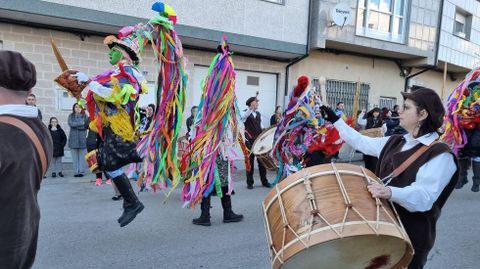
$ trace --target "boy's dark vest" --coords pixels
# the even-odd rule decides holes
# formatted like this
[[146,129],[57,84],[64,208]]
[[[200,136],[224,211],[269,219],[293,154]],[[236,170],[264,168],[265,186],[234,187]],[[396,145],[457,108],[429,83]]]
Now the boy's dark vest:
[[[395,203],[395,207],[415,249],[422,251],[427,251],[432,248],[435,240],[436,230],[436,222],[440,216],[441,210],[447,199],[453,190],[458,178],[458,167],[457,170],[449,182],[433,205],[431,209],[425,212],[410,212],[403,207]],[[421,143],[408,150],[401,152],[402,147],[406,142],[402,135],[392,135],[382,150],[377,164],[376,173],[380,178],[386,177],[396,168],[400,165],[423,145]],[[416,180],[417,173],[421,166],[438,155],[450,151],[449,147],[443,143],[438,143],[433,145],[415,161],[401,174],[392,180],[389,186],[398,187],[402,188],[411,184]]]
[[256,111],[256,117],[253,116],[253,113],[248,116],[244,124],[245,125],[246,137],[249,140],[255,140],[262,131],[261,122],[261,116],[259,111]]

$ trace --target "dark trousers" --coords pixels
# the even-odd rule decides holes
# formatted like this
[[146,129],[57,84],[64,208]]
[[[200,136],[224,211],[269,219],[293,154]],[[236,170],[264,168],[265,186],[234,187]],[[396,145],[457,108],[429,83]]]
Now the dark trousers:
[[467,157],[459,157],[458,159],[460,167],[459,168],[460,174],[460,178],[457,184],[458,187],[461,187],[468,182],[468,169],[470,168],[471,164],[471,159]]
[[427,261],[429,251],[425,251],[415,250],[415,253],[411,262],[408,267],[408,269],[423,269]]
[[[249,156],[249,160],[251,168],[251,170],[246,172],[247,178],[247,185],[249,186],[253,186],[254,182],[254,181],[253,177],[255,165],[254,167],[255,156],[252,152]],[[261,162],[260,162],[257,157],[257,163],[259,168],[260,176],[261,181],[263,185],[266,185],[268,182],[266,175],[266,169]],[[247,147],[248,147],[250,151],[254,141],[255,140],[248,140]]]

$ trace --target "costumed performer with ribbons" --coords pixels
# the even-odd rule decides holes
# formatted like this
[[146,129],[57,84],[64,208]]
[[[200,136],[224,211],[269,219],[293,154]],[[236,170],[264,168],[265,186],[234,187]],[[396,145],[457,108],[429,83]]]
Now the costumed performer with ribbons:
[[234,159],[239,156],[235,151],[235,144],[239,143],[245,156],[245,163],[247,170],[249,169],[248,154],[238,124],[240,116],[235,93],[235,70],[225,36],[217,49],[217,54],[211,63],[206,77],[202,82],[202,96],[190,133],[190,142],[182,158],[182,170],[184,174],[185,182],[182,193],[182,199],[186,206],[192,207],[201,200],[201,216],[193,220],[193,224],[199,225],[210,226],[210,198],[212,193],[221,199],[223,210],[223,222],[237,222],[242,220],[244,216],[236,214],[232,211],[231,198],[233,191],[233,183]]
[[458,171],[455,157],[447,145],[438,141],[439,136],[438,130],[443,124],[444,108],[439,96],[435,91],[427,88],[421,88],[410,93],[401,92],[404,98],[403,108],[400,112],[400,125],[409,132],[404,135],[393,135],[389,137],[383,137],[373,138],[362,135],[348,125],[336,115],[332,109],[322,106],[322,111],[339,132],[342,139],[355,149],[372,156],[379,158],[375,174],[382,178],[383,183],[375,182],[368,186],[368,190],[374,198],[387,199],[393,202],[408,235],[412,242],[415,252],[409,269],[422,269],[427,261],[427,257],[434,244],[436,232],[436,223],[440,215],[441,210],[451,193],[458,178]]
[[457,184],[456,188],[461,189],[468,181],[468,171],[471,162],[473,172],[472,185],[471,190],[477,193],[480,189],[480,96],[480,67],[477,67],[466,75],[465,79],[456,87],[447,99],[447,114],[445,118],[445,132],[442,136],[441,139],[452,146],[454,153],[459,157],[460,171],[460,179]]
[[[55,81],[63,86],[76,98],[80,99],[83,88],[87,89],[86,103],[91,119],[90,128],[99,134],[102,139],[98,151],[97,157],[101,168],[111,178],[118,189],[124,200],[123,206],[124,212],[118,220],[121,227],[128,224],[143,210],[144,206],[139,200],[122,168],[126,164],[142,161],[136,150],[139,135],[137,132],[139,125],[138,101],[139,95],[147,92],[146,81],[138,68],[140,61],[140,54],[143,50],[145,45],[150,41],[156,53],[165,47],[163,36],[158,36],[165,28],[170,29],[176,20],[175,14],[170,7],[161,3],[155,3],[152,8],[160,14],[145,24],[125,27],[120,30],[117,37],[108,35],[103,42],[110,48],[109,55],[110,62],[115,68],[107,71],[90,79],[85,73],[69,70],[65,70]],[[158,62],[165,55],[159,54],[157,58]],[[163,68],[158,77],[162,79]],[[58,59],[58,51],[53,47]],[[159,85],[165,81],[158,81]],[[59,61],[61,67],[63,61]]]
[[298,82],[290,96],[290,100],[286,109],[276,129],[273,148],[271,156],[280,168],[274,183],[276,183],[281,179],[304,168],[319,164],[330,162],[331,156],[340,150],[343,143],[338,133],[330,122],[324,121],[319,110],[322,103],[318,94],[311,89],[308,89],[309,83],[309,79],[305,76],[298,77]]
[[183,54],[183,49],[181,41],[174,28],[177,19],[175,11],[168,5],[160,3],[155,3],[152,8],[161,14],[150,21],[158,26],[153,37],[155,41],[153,49],[158,65],[158,74],[156,84],[156,110],[146,136],[142,138],[137,147],[137,151],[143,159],[137,184],[145,183],[145,186],[151,187],[155,190],[169,187],[173,187],[169,193],[176,187],[181,180],[181,176],[177,154],[177,142],[181,129],[186,98],[187,75],[185,70],[186,60]]

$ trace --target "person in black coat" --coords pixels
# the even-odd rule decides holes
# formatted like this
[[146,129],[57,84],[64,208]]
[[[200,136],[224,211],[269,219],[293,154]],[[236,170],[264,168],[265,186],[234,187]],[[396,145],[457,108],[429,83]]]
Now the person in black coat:
[[191,128],[194,122],[195,116],[198,110],[198,106],[193,106],[191,109],[191,115],[187,118],[186,122],[187,130],[187,134],[190,134]]
[[[382,127],[383,123],[382,118],[381,120],[380,114],[381,110],[377,107],[376,107],[367,113],[367,121],[365,129],[380,128]],[[365,168],[373,172],[375,172],[378,160],[378,158],[373,156],[363,154],[363,159],[365,164]]]
[[384,120],[385,123],[387,128],[387,133],[386,131],[385,136],[390,136],[396,134],[400,134],[402,135],[406,133],[406,130],[401,127],[400,124],[399,115],[398,111],[399,107],[398,105],[395,105],[393,109],[387,116]]
[[271,116],[270,121],[270,126],[272,126],[277,125],[280,120],[282,116],[282,110],[281,106],[276,106],[276,108],[274,114]]
[[[87,133],[86,142],[87,152],[90,152],[98,149],[101,142],[101,137],[96,132],[91,130],[89,127],[89,121],[86,121],[84,127],[88,130]],[[95,185],[98,186],[102,184],[102,171],[95,173],[96,177]],[[107,178],[106,180],[106,184],[110,185],[112,180]],[[97,157],[98,159],[98,154]]]
[[60,177],[64,177],[63,172],[62,158],[64,155],[64,148],[67,142],[67,138],[65,133],[61,127],[58,123],[58,119],[55,117],[51,117],[49,121],[48,129],[49,129],[52,138],[53,144],[53,158],[51,163],[52,177],[56,177],[57,173]]

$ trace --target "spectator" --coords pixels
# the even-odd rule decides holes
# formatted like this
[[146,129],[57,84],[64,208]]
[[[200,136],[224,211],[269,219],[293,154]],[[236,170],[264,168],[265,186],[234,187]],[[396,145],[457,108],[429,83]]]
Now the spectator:
[[365,129],[367,121],[366,120],[366,113],[365,109],[364,109],[357,111],[357,130],[361,130]]
[[274,114],[271,116],[270,121],[270,126],[272,126],[277,125],[280,120],[282,116],[282,111],[281,106],[276,106],[276,108]]
[[[27,105],[36,107],[36,97],[33,93],[29,93],[27,97],[25,102],[26,104]],[[42,114],[40,110],[38,108],[38,116],[41,121],[42,119]]]
[[[19,53],[0,49],[0,122],[0,140],[2,144],[0,148],[0,210],[1,214],[0,229],[0,268],[31,268],[35,260],[37,245],[40,217],[40,211],[37,196],[44,175],[52,157],[53,149],[52,140],[47,128],[38,117],[39,113],[36,107],[26,105],[25,100],[36,82],[36,67]],[[10,123],[3,122],[10,119]],[[29,136],[26,131],[31,131]],[[39,143],[33,143],[34,139]]]
[[48,129],[52,138],[53,144],[53,157],[51,171],[52,169],[52,177],[55,178],[58,172],[59,177],[64,177],[63,172],[62,158],[64,155],[64,148],[67,142],[67,138],[65,133],[59,124],[57,117],[51,117],[49,121]]
[[386,107],[383,107],[381,110],[381,115],[380,117],[383,122],[385,118],[386,118],[390,111],[390,109]]
[[143,107],[140,111],[140,122],[139,131],[142,132],[146,132],[149,128],[153,119],[153,117],[155,113],[155,106],[154,104],[150,104],[146,107]]
[[[367,115],[367,121],[366,128],[364,129],[380,128],[383,126],[383,122],[380,116],[380,114],[381,110],[377,107],[376,107],[370,111]],[[375,172],[376,167],[378,160],[378,158],[370,155],[365,154],[364,153],[363,158],[365,164],[365,168],[369,169],[370,171]]]
[[193,106],[191,109],[191,114],[187,120],[186,119],[187,131],[189,135],[192,126],[194,122],[195,116],[197,112],[198,108],[198,106]]
[[396,125],[392,127],[392,134],[400,134],[402,135],[407,133],[407,131],[403,128],[400,126],[399,115],[399,111],[400,107],[397,105],[395,105],[392,112],[391,119],[398,121]]
[[84,169],[84,157],[86,154],[86,133],[87,129],[85,127],[88,122],[88,118],[85,113],[82,107],[77,103],[75,103],[72,108],[72,113],[68,117],[68,123],[70,127],[70,131],[68,141],[69,148],[71,149],[72,160],[74,172],[74,177],[83,177]]
[[341,118],[345,120],[346,120],[346,115],[344,111],[344,103],[341,101],[337,103],[335,111],[336,115]]

